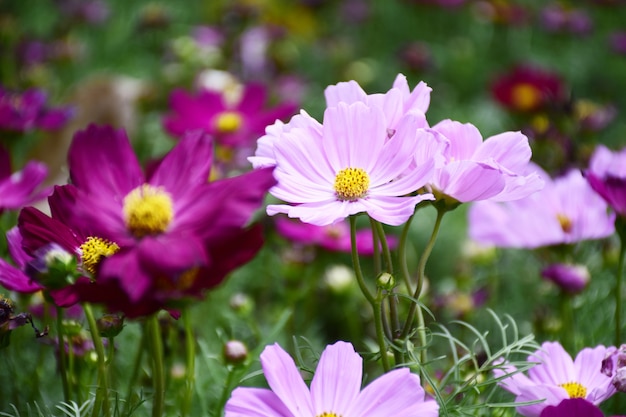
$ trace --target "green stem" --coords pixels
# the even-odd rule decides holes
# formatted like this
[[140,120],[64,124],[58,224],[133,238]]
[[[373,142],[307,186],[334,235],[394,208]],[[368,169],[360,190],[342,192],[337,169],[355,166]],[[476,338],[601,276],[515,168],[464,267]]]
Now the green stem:
[[67,360],[66,355],[64,338],[63,317],[63,309],[59,307],[56,308],[57,318],[57,337],[59,349],[59,362],[64,398],[65,403],[69,403],[70,399],[70,393],[68,381],[67,370]]
[[410,277],[410,273],[408,267],[406,255],[406,244],[411,223],[415,216],[415,212],[407,221],[403,227],[399,242],[398,249],[399,262],[402,274],[402,278],[406,288],[408,295],[413,293]]
[[152,357],[152,375],[154,390],[154,395],[152,413],[152,417],[159,417],[163,416],[164,408],[165,380],[163,344],[161,334],[160,325],[158,319],[157,314],[153,314],[148,320],[148,324],[150,332],[150,350]]
[[225,406],[231,391],[230,387],[232,384],[235,373],[235,367],[231,366],[228,366],[228,372],[227,379],[224,386],[221,397],[216,410],[215,416],[220,416],[223,414]]
[[191,323],[190,315],[186,307],[182,312],[182,316],[185,332],[185,342],[186,364],[186,391],[184,397],[181,413],[182,417],[189,415],[195,384],[195,340]]
[[379,237],[376,225],[377,221],[370,217],[370,224],[372,232],[373,248],[373,256],[374,272],[376,276],[380,274],[382,269],[381,266],[380,252],[379,241]]
[[374,297],[368,288],[363,278],[363,276],[358,255],[357,247],[356,242],[356,220],[354,216],[350,216],[351,236],[351,247],[352,261],[355,274],[357,281],[362,293],[370,304],[370,305],[374,306],[376,301]]
[[375,301],[374,310],[374,315],[377,341],[380,347],[381,359],[383,367],[385,373],[390,370],[389,358],[387,356],[387,347],[384,336],[383,322],[382,311],[383,293],[380,288],[377,292],[377,296]]
[[618,261],[618,266],[616,274],[615,295],[615,346],[619,346],[623,343],[621,336],[622,322],[621,318],[622,302],[622,284],[623,278],[624,260],[626,249],[626,239],[620,232],[620,251]]
[[142,358],[143,356],[146,343],[146,330],[145,325],[142,329],[142,334],[138,348],[135,358],[133,369],[131,376],[128,382],[126,399],[124,407],[124,411],[123,415],[129,415],[129,412],[132,400],[133,389],[138,378],[141,367]]
[[393,264],[385,233],[381,223],[376,221],[375,220],[375,224],[381,244],[384,258],[387,265],[387,272],[393,275]]
[[110,416],[110,411],[108,395],[108,373],[106,363],[106,358],[101,337],[97,327],[96,321],[90,304],[86,303],[82,306],[89,325],[89,328],[97,355],[98,381],[98,386],[96,390],[96,396],[92,416],[96,417],[100,415],[101,409],[104,411],[104,415],[108,417]]
[[425,276],[425,266],[435,244],[441,224],[442,219],[446,211],[438,208],[437,215],[431,236],[424,249],[420,258],[418,266],[417,285],[413,297],[415,301],[411,302],[409,310],[401,338],[406,338],[410,333],[413,327],[413,323],[416,316],[418,320],[418,332],[422,349],[421,356],[422,364],[426,359],[426,336],[424,319],[421,309],[418,305],[419,298],[422,290]]

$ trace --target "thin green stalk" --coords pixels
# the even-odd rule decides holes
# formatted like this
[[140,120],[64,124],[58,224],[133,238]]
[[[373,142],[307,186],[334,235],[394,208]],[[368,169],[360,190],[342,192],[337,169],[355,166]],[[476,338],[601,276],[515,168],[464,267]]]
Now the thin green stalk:
[[370,224],[372,232],[373,248],[373,257],[374,271],[375,275],[380,274],[382,270],[381,263],[380,255],[379,238],[378,231],[376,225],[377,221],[370,217]]
[[406,244],[411,223],[415,216],[415,212],[407,221],[404,226],[402,230],[401,235],[399,240],[398,251],[399,262],[402,274],[402,278],[405,285],[406,290],[408,294],[412,294],[413,292],[412,286],[410,278],[410,273],[408,269],[406,254]]
[[626,248],[625,236],[621,233],[619,233],[620,239],[620,251],[618,261],[618,266],[616,274],[615,295],[615,346],[620,346],[623,342],[621,336],[622,322],[621,318],[622,302],[622,287],[624,263]]
[[374,297],[368,288],[364,280],[359,260],[356,242],[356,220],[354,216],[350,216],[349,219],[350,219],[351,233],[351,247],[352,261],[355,274],[357,281],[362,293],[370,304],[374,307],[376,301]]
[[64,338],[63,315],[63,309],[59,307],[56,308],[57,318],[57,338],[59,349],[59,362],[64,398],[64,402],[69,403],[70,401],[70,393],[67,374],[67,360],[66,355]]
[[184,398],[181,413],[182,417],[186,417],[190,412],[195,383],[195,340],[189,312],[187,308],[184,308],[182,312],[182,318],[185,331],[185,343],[186,365],[186,390],[184,394]]
[[[426,359],[426,338],[424,318],[418,303],[425,277],[425,266],[435,244],[441,224],[442,219],[446,211],[442,209],[438,209],[434,226],[430,238],[423,251],[418,264],[418,268],[417,283],[413,297],[415,301],[411,302],[405,325],[403,329],[401,338],[406,338],[410,334],[416,315],[418,320],[418,332],[422,349],[421,352],[421,359],[424,363]],[[418,315],[415,311],[419,311]]]
[[387,346],[385,341],[383,325],[382,308],[382,303],[384,298],[382,289],[378,289],[375,303],[374,308],[374,316],[376,332],[377,341],[379,345],[380,349],[382,365],[383,365],[384,372],[388,372],[390,369],[389,359],[387,356]]
[[110,417],[110,411],[108,393],[109,393],[108,380],[108,372],[106,362],[106,358],[102,341],[90,303],[83,304],[83,309],[89,325],[89,328],[97,355],[98,383],[92,416],[95,417],[99,416],[102,409],[105,416]]
[[384,258],[387,266],[387,272],[393,275],[393,264],[392,260],[391,255],[384,230],[380,222],[375,221],[375,227],[376,227],[381,244]]
[[152,375],[154,390],[154,395],[152,413],[152,417],[163,417],[164,409],[165,379],[163,346],[160,327],[157,314],[153,314],[148,320],[148,324],[150,332],[150,338],[149,342],[150,346],[150,350],[152,357]]
[[141,367],[142,358],[143,356],[147,338],[146,333],[146,328],[145,325],[142,329],[142,334],[134,362],[133,370],[130,378],[128,382],[126,398],[123,415],[128,415],[130,408],[133,389],[138,378]]
[[216,411],[214,415],[216,416],[220,416],[223,414],[224,408],[230,394],[230,387],[233,382],[233,378],[236,372],[236,368],[232,366],[228,366],[228,373],[226,382],[224,388],[220,397],[220,401],[218,402]]

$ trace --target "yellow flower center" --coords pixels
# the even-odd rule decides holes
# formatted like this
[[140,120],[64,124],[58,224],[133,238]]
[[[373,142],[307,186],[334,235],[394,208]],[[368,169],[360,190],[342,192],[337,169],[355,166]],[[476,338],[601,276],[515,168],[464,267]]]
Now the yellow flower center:
[[355,201],[360,198],[363,198],[368,192],[370,180],[368,175],[362,168],[346,168],[337,173],[334,184],[334,188],[336,195],[340,200],[349,201]]
[[342,417],[342,416],[335,413],[324,412],[319,415],[315,417]]
[[98,266],[102,259],[102,258],[110,256],[116,253],[120,249],[117,244],[98,237],[88,237],[86,241],[80,246],[82,264],[83,268],[93,276],[96,275]]
[[237,131],[241,126],[243,120],[241,116],[238,112],[228,111],[224,111],[217,116],[215,120],[215,126],[216,130],[220,133],[231,133]]
[[566,390],[570,398],[586,398],[587,393],[587,389],[579,383],[575,382],[570,382],[558,385]]
[[569,233],[572,231],[572,227],[573,227],[572,221],[568,216],[561,214],[557,214],[557,218],[562,229],[564,233]]
[[166,230],[173,217],[173,202],[171,196],[161,188],[152,186],[147,184],[143,184],[130,192],[123,200],[123,212],[126,225],[129,231],[136,237],[140,237],[162,233]]
[[527,111],[532,109],[541,103],[542,97],[541,91],[534,86],[530,84],[526,83],[521,83],[512,87],[511,98],[514,107],[522,111]]

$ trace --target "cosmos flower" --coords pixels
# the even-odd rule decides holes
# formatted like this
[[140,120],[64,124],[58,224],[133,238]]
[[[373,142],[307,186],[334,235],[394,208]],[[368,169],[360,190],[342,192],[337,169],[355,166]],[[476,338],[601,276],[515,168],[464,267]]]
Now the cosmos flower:
[[509,72],[502,75],[495,79],[491,87],[492,94],[496,101],[504,107],[510,110],[520,112],[535,112],[553,106],[558,105],[565,100],[565,87],[559,75],[534,66],[526,65],[518,65]]
[[538,167],[535,167],[545,181],[545,186],[542,190],[523,199],[502,203],[488,201],[473,203],[468,212],[470,238],[482,244],[491,244],[499,247],[534,248],[551,245],[576,243],[580,241],[607,237],[614,233],[614,214],[607,212],[608,206],[592,189],[579,171],[573,170],[564,176],[552,179]]
[[[277,232],[282,236],[293,241],[307,245],[312,245],[319,246],[329,251],[351,253],[351,247],[350,228],[346,221],[324,226],[317,226],[305,223],[295,220],[287,219],[281,216],[276,218],[275,224]],[[357,250],[360,255],[366,256],[374,254],[374,247],[371,230],[368,229],[364,230],[357,230],[356,235],[356,240]],[[394,236],[387,236],[387,242],[390,249],[394,249],[397,245],[398,241]]]
[[506,132],[484,139],[476,127],[469,123],[465,124],[450,120],[444,120],[427,130],[445,139],[448,145],[443,152],[444,162],[438,166],[428,187],[439,200],[452,200],[451,204],[482,200],[501,201],[516,200],[527,196],[543,188],[543,181],[537,173],[529,169],[531,150],[526,136],[519,132]]
[[112,310],[122,311],[128,316],[149,314],[176,300],[192,295],[198,296],[201,291],[220,282],[227,273],[256,254],[263,240],[259,227],[244,229],[254,210],[262,204],[265,193],[274,182],[271,169],[262,169],[237,177],[208,183],[213,143],[200,132],[187,135],[165,157],[149,176],[144,175],[124,131],[92,125],[76,134],[69,150],[70,177],[76,192],[59,202],[59,212],[68,213],[66,220],[78,230],[87,231],[89,236],[117,247],[115,253],[98,260],[96,268],[90,272],[103,291],[80,295],[82,300],[105,303]]
[[71,116],[73,111],[69,108],[49,108],[46,106],[47,96],[42,90],[34,89],[29,89],[23,92],[16,92],[10,91],[0,86],[0,129],[8,131],[25,132],[35,129],[50,130],[56,130],[64,126]]
[[589,271],[585,265],[565,264],[558,263],[556,264],[551,264],[541,270],[542,277],[553,282],[557,285],[564,291],[568,293],[579,293],[586,287],[590,280],[590,275]]
[[579,352],[574,361],[558,342],[544,342],[539,350],[529,356],[527,361],[538,363],[529,369],[528,376],[518,372],[515,366],[505,364],[502,368],[495,369],[494,373],[497,378],[512,374],[500,381],[499,385],[516,396],[516,402],[529,402],[544,399],[546,400],[535,404],[516,407],[517,411],[525,417],[539,417],[544,407],[558,405],[562,400],[570,398],[581,398],[597,405],[609,398],[615,393],[610,377],[601,372],[602,362],[611,349],[600,345],[594,348],[586,348]]
[[603,412],[596,406],[587,400],[580,398],[573,398],[569,399],[564,399],[557,405],[547,407],[541,412],[540,417],[569,417],[573,416],[596,417],[604,417]]
[[317,416],[332,417],[344,416],[359,417],[374,417],[396,415],[411,417],[437,417],[439,407],[435,401],[426,398],[418,376],[411,373],[408,368],[400,368],[383,375],[361,390],[362,378],[362,360],[350,343],[338,342],[326,347],[320,358],[310,389],[306,386],[292,358],[278,344],[267,346],[260,357],[265,376],[271,389],[241,387],[235,389],[225,407],[225,417],[249,417],[261,415],[269,417],[313,417]]
[[285,103],[273,108],[266,108],[267,92],[264,86],[257,84],[247,84],[237,102],[233,104],[229,103],[222,93],[204,89],[192,95],[182,90],[174,90],[170,96],[170,105],[172,112],[165,117],[163,124],[166,131],[179,138],[187,131],[201,129],[216,139],[217,143],[231,147],[250,146],[259,136],[263,135],[266,126],[272,124],[278,119],[284,119],[292,115],[296,109],[295,103]]
[[626,147],[619,151],[612,151],[602,145],[598,145],[593,154],[589,163],[589,166],[585,173],[586,178],[591,186],[611,207],[620,217],[626,217]]
[[[433,154],[440,150],[435,146],[428,146],[436,140],[429,133],[419,137],[418,125],[422,122],[419,115],[407,114],[400,120],[393,134],[389,138],[388,121],[380,107],[375,106],[369,107],[362,102],[357,101],[351,104],[341,102],[325,110],[323,125],[315,124],[308,115],[300,115],[306,122],[304,127],[283,128],[272,147],[276,168],[274,175],[279,183],[269,191],[273,196],[290,204],[274,204],[267,207],[268,215],[284,213],[291,217],[319,226],[324,226],[338,222],[351,215],[366,212],[377,221],[391,225],[401,225],[414,213],[415,207],[420,201],[432,199],[430,194],[406,196],[422,187],[430,178],[434,164]],[[420,161],[415,161],[415,154],[420,154]],[[418,153],[418,146],[423,147],[423,151]]]
[[40,186],[47,176],[47,167],[42,163],[34,161],[30,161],[24,166],[22,170],[12,173],[11,170],[11,158],[9,153],[0,146],[0,214],[4,209],[15,210],[32,203],[43,199],[51,193],[49,188],[40,188]]

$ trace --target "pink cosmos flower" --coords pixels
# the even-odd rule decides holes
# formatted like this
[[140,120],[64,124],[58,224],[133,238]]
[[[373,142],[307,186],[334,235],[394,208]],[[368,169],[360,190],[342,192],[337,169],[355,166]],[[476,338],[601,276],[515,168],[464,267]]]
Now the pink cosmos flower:
[[586,178],[591,186],[611,207],[620,217],[626,217],[626,147],[619,151],[612,151],[600,144],[594,152],[589,163],[589,167],[585,173]]
[[592,190],[579,171],[573,170],[561,177],[552,180],[536,166],[537,171],[546,181],[544,189],[521,200],[499,203],[489,201],[473,203],[468,213],[470,238],[480,243],[502,247],[531,248],[560,244],[570,244],[584,240],[604,238],[614,233],[614,214],[607,212],[608,205]]
[[[295,220],[287,219],[281,216],[276,218],[275,224],[277,232],[282,236],[293,241],[308,245],[316,245],[330,251],[334,251],[351,253],[351,241],[349,225],[345,221],[325,226],[317,226],[305,223]],[[366,256],[374,254],[374,247],[371,230],[358,230],[356,233],[356,240],[357,250],[360,255]],[[395,236],[387,236],[387,240],[388,246],[392,249],[397,246],[398,241]]]
[[590,280],[590,275],[589,271],[585,265],[575,264],[564,264],[559,263],[555,264],[551,264],[541,270],[542,277],[553,282],[565,292],[574,294],[580,292],[585,289]]
[[[78,230],[87,231],[91,236],[117,246],[119,250],[99,262],[96,273],[98,285],[107,286],[107,291],[91,295],[88,301],[105,303],[131,315],[142,315],[158,310],[170,301],[193,295],[220,282],[227,272],[253,256],[259,248],[262,237],[258,228],[244,229],[252,214],[262,204],[265,193],[274,182],[271,169],[264,169],[220,181],[208,182],[213,143],[200,132],[189,133],[171,150],[149,176],[144,175],[124,131],[93,125],[76,134],[69,150],[70,177],[76,189],[75,195],[61,201],[61,211],[68,214],[68,221]],[[116,292],[121,293],[116,302],[110,296]],[[145,308],[134,309],[137,305]]]
[[448,144],[443,153],[444,161],[436,170],[429,187],[436,196],[443,199],[451,198],[461,203],[480,200],[503,201],[516,200],[527,196],[543,188],[543,182],[538,173],[528,169],[531,156],[531,149],[526,136],[519,132],[506,132],[490,137],[483,141],[482,136],[476,127],[468,123],[463,124],[455,121],[443,120],[428,130],[445,139]]
[[[435,146],[428,146],[437,139],[426,133],[420,135],[417,128],[423,118],[410,112],[401,119],[391,137],[388,130],[389,122],[381,108],[357,101],[351,104],[339,102],[336,107],[328,107],[324,114],[324,122],[321,126],[304,113],[298,116],[303,127],[282,128],[272,146],[276,169],[273,173],[279,183],[269,191],[273,196],[290,204],[274,204],[267,207],[268,215],[284,213],[293,218],[298,218],[304,222],[320,226],[336,223],[351,215],[366,212],[374,219],[389,225],[403,224],[413,213],[418,202],[434,198],[429,194],[406,196],[425,185],[430,178],[434,164],[433,154],[440,150]],[[421,154],[416,165],[414,154]],[[418,152],[418,146],[423,146],[423,151]]]
[[28,162],[21,170],[14,173],[11,172],[11,158],[9,153],[0,146],[0,214],[4,209],[15,210],[24,206],[43,199],[52,192],[50,188],[41,189],[40,186],[47,176],[47,168],[43,163],[32,161]]
[[261,362],[265,376],[271,389],[239,387],[235,389],[225,407],[225,417],[255,417],[261,415],[268,417],[310,417],[323,416],[378,417],[394,415],[410,417],[437,417],[439,406],[435,401],[426,398],[418,376],[411,373],[408,368],[400,368],[383,375],[361,390],[362,378],[362,359],[355,351],[350,343],[338,342],[326,347],[320,358],[310,389],[306,386],[294,361],[278,344],[267,346],[261,355]]
[[165,117],[163,123],[165,130],[177,137],[182,137],[186,131],[201,129],[215,138],[218,144],[233,147],[248,146],[264,133],[265,127],[279,119],[284,119],[292,115],[296,109],[296,105],[292,103],[285,103],[273,108],[266,108],[267,93],[265,87],[259,84],[250,83],[245,86],[241,97],[237,103],[229,104],[223,94],[219,92],[207,90],[202,90],[193,95],[181,90],[176,90],[171,93],[170,100],[171,113]]
[[499,382],[500,386],[517,396],[515,402],[527,402],[545,399],[545,401],[530,405],[516,407],[517,411],[525,417],[538,417],[546,407],[560,404],[562,400],[570,398],[581,398],[597,405],[609,398],[616,392],[611,382],[612,378],[601,372],[603,358],[615,348],[607,348],[601,345],[594,348],[586,348],[579,352],[574,361],[558,342],[543,342],[541,349],[528,357],[529,362],[539,363],[528,370],[528,376],[521,373],[516,373],[517,367],[510,365],[504,365],[502,369],[495,369],[494,374],[498,378],[514,373]]

